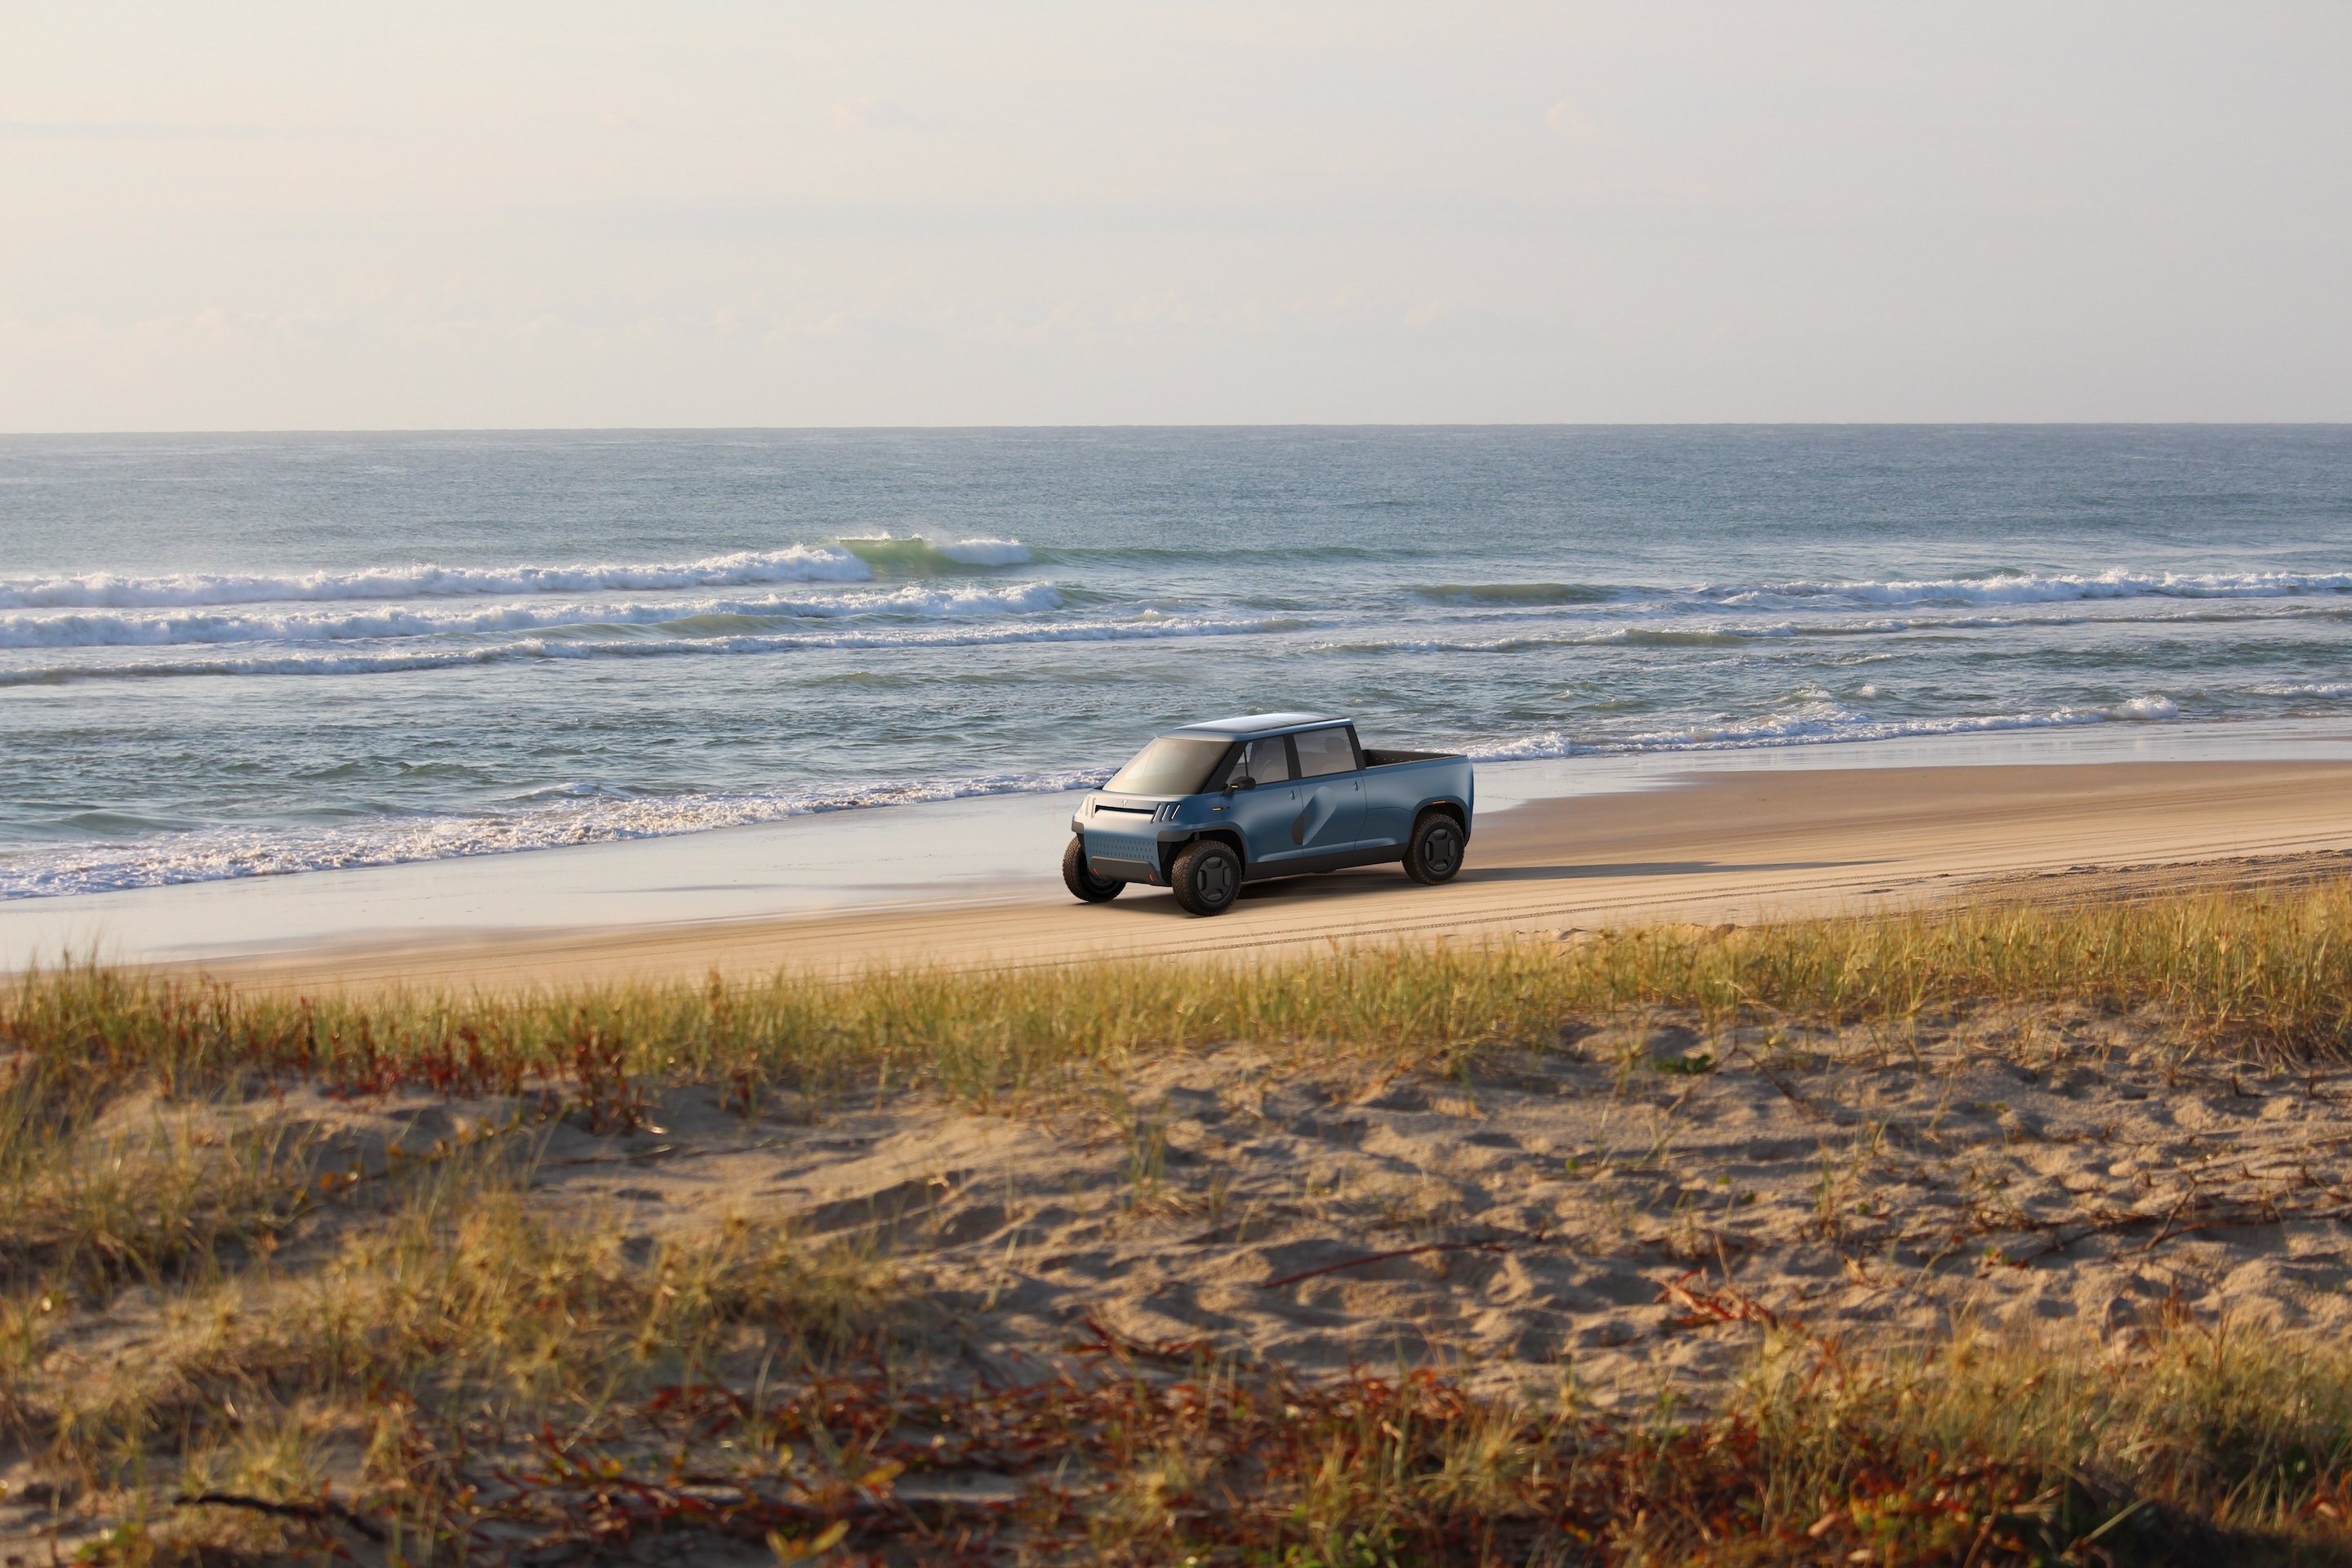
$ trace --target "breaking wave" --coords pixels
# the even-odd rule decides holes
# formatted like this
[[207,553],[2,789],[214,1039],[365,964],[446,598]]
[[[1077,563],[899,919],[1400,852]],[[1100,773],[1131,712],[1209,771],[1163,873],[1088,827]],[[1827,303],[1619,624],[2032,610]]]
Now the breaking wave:
[[144,576],[101,573],[63,577],[0,577],[0,609],[158,608],[260,604],[719,588],[783,583],[854,583],[872,581],[878,567],[926,573],[1021,564],[1032,560],[1030,550],[1014,540],[976,539],[942,544],[918,538],[883,537],[815,545],[796,544],[775,550],[735,552],[686,563],[639,564],[588,563],[556,566],[452,567],[426,563],[298,574],[193,573]]
[[1015,541],[982,537],[942,544],[919,537],[897,537],[882,535],[869,538],[845,538],[839,542],[842,548],[872,568],[911,574],[934,574],[976,568],[992,568],[1029,563],[1033,558],[1030,549]]
[[477,609],[431,607],[363,610],[295,610],[257,614],[99,614],[0,615],[0,648],[58,648],[271,642],[331,642],[616,626],[741,626],[800,620],[865,617],[937,619],[1034,614],[1061,608],[1063,597],[1048,584],[1028,584],[1002,589],[916,587],[748,599],[678,599],[635,603],[530,601]]

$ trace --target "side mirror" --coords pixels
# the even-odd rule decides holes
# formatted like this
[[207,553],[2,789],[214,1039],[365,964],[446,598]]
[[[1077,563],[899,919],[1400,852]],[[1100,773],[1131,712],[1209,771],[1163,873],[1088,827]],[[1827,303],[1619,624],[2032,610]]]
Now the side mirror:
[[1230,780],[1223,792],[1228,795],[1239,790],[1255,790],[1256,783],[1253,777],[1241,776]]

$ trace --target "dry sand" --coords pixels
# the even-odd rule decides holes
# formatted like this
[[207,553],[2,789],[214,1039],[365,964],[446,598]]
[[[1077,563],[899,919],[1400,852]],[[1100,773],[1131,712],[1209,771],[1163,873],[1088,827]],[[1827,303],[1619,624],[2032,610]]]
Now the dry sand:
[[850,967],[878,963],[1038,964],[1093,957],[1283,952],[1328,942],[1414,935],[1483,938],[1652,920],[1744,921],[1939,900],[1976,881],[2131,868],[2159,878],[2166,864],[2352,850],[2352,763],[2210,762],[1887,768],[1695,774],[1669,790],[1535,802],[1480,817],[1465,871],[1445,888],[1419,888],[1391,867],[1253,886],[1228,914],[1205,921],[1183,915],[1165,890],[1132,889],[1108,906],[1080,906],[1058,889],[949,907],[564,932],[338,947],[202,964],[208,972],[266,984],[422,983],[504,986],[619,977],[757,973],[782,966]]
[[[1549,1396],[1566,1383],[1604,1407],[1675,1394],[1705,1405],[1752,1352],[1761,1321],[1861,1344],[1881,1334],[1936,1336],[1960,1323],[2081,1335],[2095,1354],[2130,1355],[2168,1321],[2260,1323],[2338,1335],[2352,1326],[2352,1069],[2290,1073],[2188,1050],[2161,1020],[2040,1008],[1885,1032],[1745,1026],[1712,1037],[1667,1014],[1568,1026],[1560,1050],[1486,1058],[1474,1074],[1436,1076],[1408,1064],[1321,1063],[1241,1049],[1153,1058],[1097,1100],[982,1115],[913,1097],[814,1105],[785,1093],[747,1118],[715,1087],[673,1089],[652,1109],[661,1131],[607,1137],[556,1123],[533,1184],[546,1213],[624,1232],[623,1251],[740,1222],[856,1244],[898,1269],[917,1364],[941,1379],[1029,1383],[1090,1341],[1283,1363],[1307,1374],[1434,1363],[1485,1391]],[[512,1120],[514,1104],[411,1096],[353,1103],[306,1089],[251,1108],[347,1146],[360,1166]],[[148,1308],[134,1292],[86,1337],[93,1353],[139,1331]],[[278,1256],[296,1274],[312,1262],[307,1232],[317,1218]]]
[[1201,1340],[1221,1353],[1277,1360],[1310,1372],[1434,1362],[1486,1388],[1549,1389],[1567,1375],[1604,1404],[1671,1386],[1702,1401],[1753,1347],[1751,1304],[1815,1333],[1937,1332],[1963,1317],[2035,1329],[2077,1326],[2121,1354],[2168,1315],[2341,1331],[2351,1325],[2352,1073],[2280,1078],[2242,1063],[2182,1061],[2158,1026],[2042,1013],[1889,1037],[1747,1028],[1713,1039],[1670,1017],[1620,1023],[1551,1052],[1462,1079],[1307,1071],[1244,1051],[1160,1060],[1134,1076],[1121,1111],[1064,1126],[910,1108],[846,1112],[742,1164],[732,1194],[724,1167],[664,1163],[622,1181],[646,1224],[693,1224],[751,1199],[812,1230],[863,1234],[906,1258],[954,1316],[963,1353],[1003,1375],[1067,1345],[1087,1318],[1143,1342]]

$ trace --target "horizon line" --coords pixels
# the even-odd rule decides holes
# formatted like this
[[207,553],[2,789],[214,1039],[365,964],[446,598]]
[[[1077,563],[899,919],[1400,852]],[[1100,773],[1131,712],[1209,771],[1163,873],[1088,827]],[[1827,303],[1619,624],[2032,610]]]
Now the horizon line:
[[2352,419],[2047,419],[1853,420],[1622,420],[1143,422],[994,424],[429,426],[79,429],[0,431],[0,441],[48,439],[415,436],[585,436],[1058,433],[1162,431],[1761,430],[2157,429],[2352,429]]

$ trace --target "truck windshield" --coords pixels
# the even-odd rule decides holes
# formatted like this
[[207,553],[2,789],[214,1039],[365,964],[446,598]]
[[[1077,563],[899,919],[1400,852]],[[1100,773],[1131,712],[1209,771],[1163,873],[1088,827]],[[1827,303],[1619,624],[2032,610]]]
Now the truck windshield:
[[1153,741],[1105,786],[1108,792],[1137,795],[1189,795],[1204,792],[1213,770],[1232,748],[1230,741],[1167,735]]

